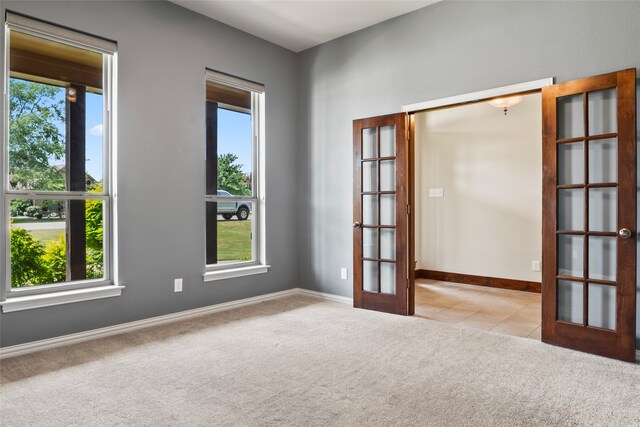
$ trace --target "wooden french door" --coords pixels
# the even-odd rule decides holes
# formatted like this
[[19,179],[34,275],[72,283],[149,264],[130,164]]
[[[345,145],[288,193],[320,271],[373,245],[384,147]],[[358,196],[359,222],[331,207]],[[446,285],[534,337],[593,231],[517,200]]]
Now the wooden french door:
[[627,361],[635,361],[636,268],[636,69],[622,71],[554,85],[542,90],[543,120],[543,272],[542,295],[542,341],[549,343]]
[[408,311],[408,280],[407,249],[408,245],[407,230],[408,205],[407,200],[407,172],[408,168],[407,149],[407,115],[403,113],[358,120],[353,121],[354,141],[354,212],[353,216],[354,266],[354,307],[407,315]]

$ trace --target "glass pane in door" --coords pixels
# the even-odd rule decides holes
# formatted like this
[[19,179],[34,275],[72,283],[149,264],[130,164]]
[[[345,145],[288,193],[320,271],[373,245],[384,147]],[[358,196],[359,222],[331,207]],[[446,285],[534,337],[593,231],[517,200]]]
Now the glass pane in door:
[[396,286],[396,263],[381,262],[380,265],[381,293],[391,294],[395,294]]
[[374,161],[363,161],[362,164],[362,192],[376,192],[378,187],[378,163]]
[[589,236],[589,251],[588,262],[589,278],[594,279],[616,281],[617,252],[616,237]]
[[558,98],[557,103],[557,110],[558,116],[557,121],[558,139],[575,138],[584,136],[584,124],[583,101],[582,93],[577,95],[575,95]]
[[395,260],[396,253],[395,255],[396,242],[395,229],[383,228],[380,231],[380,258],[388,260]]
[[603,232],[615,232],[617,227],[617,188],[589,188],[589,230]]
[[380,191],[395,191],[395,187],[396,185],[395,181],[396,169],[395,164],[395,160],[380,161]]
[[558,241],[557,254],[558,258],[557,262],[558,268],[558,275],[583,278],[584,271],[583,269],[584,237],[582,236],[566,235],[558,235]]
[[560,280],[557,284],[557,303],[558,309],[557,316],[558,320],[572,323],[581,324],[583,323],[583,283],[570,281]]
[[363,288],[364,291],[378,293],[378,262],[368,261],[363,261],[363,272],[362,276]]
[[615,330],[616,316],[616,287],[606,285],[590,283],[588,290],[588,296],[589,300],[588,307],[588,322],[589,326],[607,329],[611,330]]
[[581,188],[577,189],[562,189],[558,190],[558,230],[563,231],[571,231],[584,230],[584,189]]
[[391,194],[384,194],[380,196],[380,224],[385,225],[395,225],[396,221],[396,208],[395,195]]
[[396,153],[395,134],[396,130],[395,126],[384,126],[380,128],[380,157],[395,157]]
[[363,225],[378,225],[378,195],[362,195],[362,221]]
[[617,139],[613,139],[593,140],[589,141],[589,183],[612,183],[617,181],[617,163],[618,159],[617,144]]
[[617,133],[617,90],[614,88],[611,89],[596,91],[588,93],[588,106],[589,128],[589,136],[612,133]]
[[378,257],[378,245],[377,228],[362,228],[362,253],[364,258],[370,258],[374,259]]
[[373,158],[377,157],[377,146],[378,148],[377,140],[377,128],[367,128],[362,130],[362,158],[364,159]]
[[583,152],[584,142],[579,142],[577,143],[566,143],[558,145],[558,157],[557,162],[558,184],[580,184],[584,183],[584,150]]

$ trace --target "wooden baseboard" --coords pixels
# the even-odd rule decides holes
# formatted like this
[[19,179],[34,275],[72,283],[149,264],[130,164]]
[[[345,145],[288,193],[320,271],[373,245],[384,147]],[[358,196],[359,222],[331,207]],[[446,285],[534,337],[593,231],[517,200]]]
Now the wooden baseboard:
[[417,269],[415,272],[415,277],[418,278],[435,280],[468,284],[473,285],[513,290],[537,293],[541,293],[541,283],[537,282],[509,279],[480,276],[465,274],[445,272],[430,270]]

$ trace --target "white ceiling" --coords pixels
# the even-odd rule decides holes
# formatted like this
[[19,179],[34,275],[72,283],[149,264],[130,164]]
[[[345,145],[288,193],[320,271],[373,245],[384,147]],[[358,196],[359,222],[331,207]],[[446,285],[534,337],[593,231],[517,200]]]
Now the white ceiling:
[[174,3],[296,52],[301,51],[344,35],[392,18],[427,6],[441,0],[287,0],[169,0]]

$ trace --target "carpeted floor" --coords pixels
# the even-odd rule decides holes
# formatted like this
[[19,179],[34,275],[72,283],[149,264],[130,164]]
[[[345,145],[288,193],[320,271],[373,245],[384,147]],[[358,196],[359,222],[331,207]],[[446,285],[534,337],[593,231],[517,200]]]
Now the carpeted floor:
[[438,322],[354,309],[347,305],[308,297],[296,296],[99,340],[1,361],[1,391],[0,422],[1,426],[222,425],[370,425],[471,426],[492,425],[640,425],[640,366],[548,346],[533,340],[443,324]]

